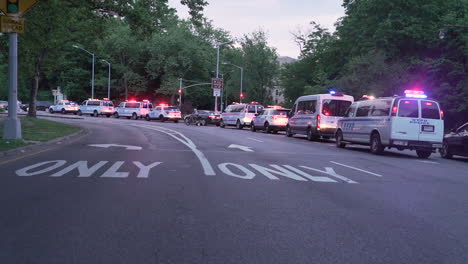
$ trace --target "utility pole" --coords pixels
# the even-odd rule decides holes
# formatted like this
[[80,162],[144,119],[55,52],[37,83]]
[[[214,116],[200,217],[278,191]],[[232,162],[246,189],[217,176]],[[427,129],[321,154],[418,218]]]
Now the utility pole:
[[92,94],[91,99],[94,99],[94,81],[95,75],[94,77],[95,65],[95,54],[87,50],[76,45],[73,45],[74,48],[80,49],[91,55],[92,55],[92,78],[91,82],[92,90]]
[[181,78],[179,78],[179,92],[178,90],[179,94],[179,108],[181,108],[182,102],[182,91],[183,79]]
[[18,33],[9,33],[9,87],[8,110],[8,116],[5,122],[4,127],[3,138],[7,140],[14,140],[21,139],[22,137],[21,123],[19,118],[17,116],[18,100],[17,95],[18,73]]
[[[218,80],[219,76],[219,65],[220,51],[220,47],[224,45],[232,43],[232,41],[227,41],[229,42],[225,42],[221,43],[217,42],[217,56],[216,73],[216,77]],[[215,96],[215,107],[214,111],[217,112],[218,110],[218,96]]]

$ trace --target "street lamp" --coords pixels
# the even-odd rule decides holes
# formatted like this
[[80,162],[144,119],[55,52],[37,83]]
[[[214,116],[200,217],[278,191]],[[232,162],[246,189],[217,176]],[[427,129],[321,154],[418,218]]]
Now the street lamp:
[[76,45],[73,45],[73,48],[76,48],[84,51],[91,55],[92,55],[93,60],[92,61],[92,84],[91,82],[92,88],[92,94],[91,99],[94,99],[94,72],[95,58],[95,54],[83,48]]
[[110,95],[111,79],[111,63],[110,63],[106,60],[105,59],[101,59],[101,61],[107,63],[109,68],[108,69],[108,95],[107,97],[110,101]]
[[243,76],[244,68],[240,66],[230,63],[223,63],[223,65],[230,65],[235,67],[239,69],[240,69],[241,76],[240,77],[240,103],[242,103],[243,95]]
[[[221,46],[232,43],[234,41],[230,41],[226,42],[217,42],[216,44],[217,52],[217,56],[216,73],[216,77],[218,80],[219,76],[219,66],[220,48]],[[215,96],[215,112],[219,111],[218,110],[218,96]]]

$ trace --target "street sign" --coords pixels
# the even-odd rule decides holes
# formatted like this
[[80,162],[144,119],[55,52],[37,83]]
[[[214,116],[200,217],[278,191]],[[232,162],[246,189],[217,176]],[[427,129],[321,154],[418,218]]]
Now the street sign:
[[223,89],[224,84],[224,80],[221,78],[213,78],[212,81],[212,88],[215,89]]
[[221,89],[215,88],[213,90],[213,96],[218,97],[222,96],[221,95]]
[[24,33],[25,26],[24,19],[25,18],[15,17],[1,16],[0,19],[0,31],[4,33]]
[[0,0],[0,11],[9,16],[21,16],[34,6],[40,0]]

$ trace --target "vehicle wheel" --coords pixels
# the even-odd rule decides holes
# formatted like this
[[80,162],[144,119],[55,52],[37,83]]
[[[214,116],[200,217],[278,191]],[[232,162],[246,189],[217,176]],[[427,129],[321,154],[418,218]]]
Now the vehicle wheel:
[[118,118],[117,119],[120,117],[118,113],[116,111],[114,114],[114,118]]
[[77,112],[72,113],[75,115],[77,115]]
[[161,114],[159,117],[159,119],[161,122],[165,122],[164,118]]
[[346,144],[344,143],[343,142],[343,135],[342,131],[338,131],[336,134],[336,146],[339,148],[345,148]]
[[269,125],[269,123],[266,123],[265,122],[264,127],[265,132],[269,134],[270,133],[272,133],[272,131]]
[[62,109],[61,112],[61,114],[66,114],[66,113],[65,109]]
[[98,117],[98,112],[95,110],[93,113],[94,118],[95,117]]
[[225,124],[223,120],[221,118],[219,125],[221,128],[225,128]]
[[109,117],[112,115],[108,114],[106,116],[107,118],[111,118]]
[[174,123],[178,123],[180,121],[178,120],[174,120]]
[[236,128],[239,129],[243,129],[243,126],[240,122],[240,120],[237,120],[236,124]]
[[292,131],[291,130],[290,126],[287,126],[286,131],[286,136],[288,137],[292,137],[293,135]]
[[189,118],[184,118],[184,122],[188,127],[190,125],[190,121]]
[[147,121],[151,121],[151,117],[150,119],[149,115],[146,115],[145,120]]
[[131,119],[131,117],[127,117],[127,119]]
[[131,117],[132,120],[136,120],[138,117],[136,113],[133,113]]
[[451,159],[453,156],[452,152],[451,154],[450,152],[448,143],[445,140],[443,143],[443,147],[439,150],[440,152],[441,157],[447,159]]
[[252,122],[250,127],[250,131],[255,132],[256,132],[256,129],[254,123]]
[[49,111],[50,114],[53,114],[54,113],[53,109],[50,108]]
[[207,125],[206,120],[202,119],[203,120],[199,120],[201,121],[199,122],[201,126],[206,126]]
[[77,110],[79,111],[77,112],[78,116],[82,116],[82,114],[81,110]]
[[430,157],[432,153],[432,151],[428,150],[416,150],[417,156],[422,159],[426,159]]
[[311,128],[308,128],[307,133],[307,139],[308,141],[312,141],[316,139],[317,138],[313,133]]
[[381,143],[380,135],[377,133],[373,133],[371,136],[371,145],[370,147],[371,153],[378,155],[382,154],[384,150],[384,146]]

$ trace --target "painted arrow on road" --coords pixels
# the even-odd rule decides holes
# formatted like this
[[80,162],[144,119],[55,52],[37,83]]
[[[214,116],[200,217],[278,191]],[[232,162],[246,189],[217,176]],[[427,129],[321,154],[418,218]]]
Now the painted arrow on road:
[[142,147],[136,146],[125,145],[113,144],[92,144],[88,146],[95,147],[103,148],[118,147],[125,148],[127,150],[142,150]]
[[227,147],[230,148],[236,148],[242,150],[246,152],[254,152],[251,148],[251,147],[244,146],[240,145],[232,144],[229,146]]

